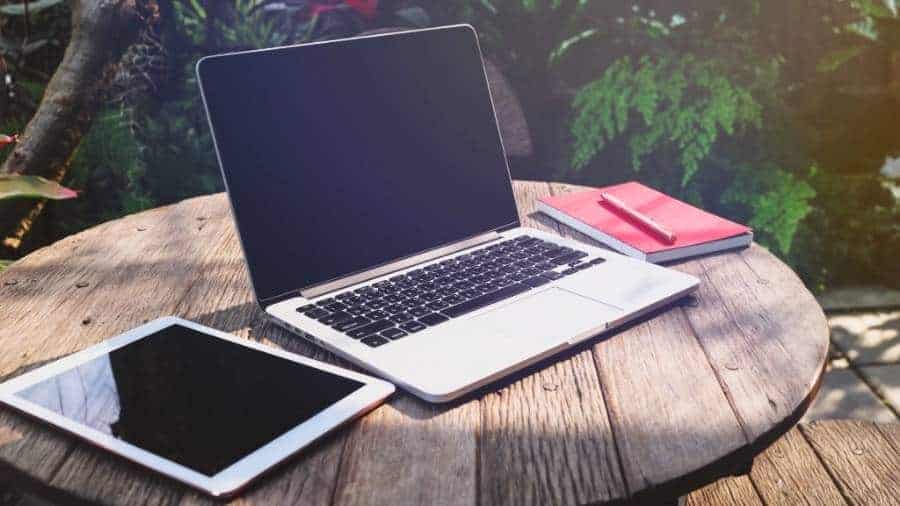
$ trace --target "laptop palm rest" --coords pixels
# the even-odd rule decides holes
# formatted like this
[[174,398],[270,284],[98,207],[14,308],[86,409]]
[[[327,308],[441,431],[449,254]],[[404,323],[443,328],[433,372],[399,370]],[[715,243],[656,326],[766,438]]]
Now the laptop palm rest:
[[621,317],[623,310],[558,287],[549,287],[531,292],[520,299],[506,303],[473,316],[452,320],[431,329],[426,338],[406,338],[393,342],[391,354],[377,355],[371,359],[376,366],[392,371],[396,380],[404,383],[406,378],[425,392],[438,393],[449,396],[466,386],[503,376],[507,370],[551,350],[564,348],[569,344],[605,331],[609,322]]
[[605,330],[608,322],[614,320],[624,312],[617,308],[561,288],[553,287],[538,292],[530,296],[486,312],[469,320],[473,324],[493,330],[499,337],[509,339],[511,344],[517,342],[539,342],[549,345],[570,341],[590,331],[596,334]]

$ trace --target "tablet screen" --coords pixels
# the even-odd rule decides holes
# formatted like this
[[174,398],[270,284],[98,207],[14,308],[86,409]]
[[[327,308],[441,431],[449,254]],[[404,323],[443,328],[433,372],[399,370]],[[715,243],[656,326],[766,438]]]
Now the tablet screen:
[[362,387],[362,383],[205,334],[180,325],[173,325],[20,391],[15,395],[85,425],[209,476],[214,475]]

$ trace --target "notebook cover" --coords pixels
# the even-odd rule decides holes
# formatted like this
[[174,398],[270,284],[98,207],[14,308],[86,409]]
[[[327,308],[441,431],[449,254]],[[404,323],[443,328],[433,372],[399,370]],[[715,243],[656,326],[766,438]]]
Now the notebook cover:
[[[636,182],[627,183],[596,189],[542,198],[543,203],[649,255],[655,253],[707,243],[749,233],[751,229],[697,208]],[[603,191],[618,198],[634,209],[650,217],[659,224],[674,232],[677,240],[670,244],[657,237],[627,216],[604,204],[599,203]]]

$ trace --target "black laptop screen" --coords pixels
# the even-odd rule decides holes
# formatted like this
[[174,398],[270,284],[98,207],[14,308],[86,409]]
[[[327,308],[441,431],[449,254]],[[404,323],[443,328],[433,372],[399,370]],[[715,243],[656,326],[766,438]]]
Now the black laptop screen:
[[230,197],[258,298],[264,299],[330,280],[517,222],[517,215],[475,35],[466,27],[451,28],[205,58],[198,69]]

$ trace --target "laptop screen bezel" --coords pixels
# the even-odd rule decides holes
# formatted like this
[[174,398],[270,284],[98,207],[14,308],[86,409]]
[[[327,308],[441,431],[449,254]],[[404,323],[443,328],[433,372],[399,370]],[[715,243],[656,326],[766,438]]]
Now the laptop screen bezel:
[[[230,52],[202,57],[196,64],[195,69],[202,102],[210,130],[214,149],[228,199],[232,217],[238,232],[237,236],[245,257],[245,264],[254,294],[259,305],[263,307],[291,298],[301,296],[303,292],[327,285],[340,285],[341,280],[354,278],[361,282],[358,278],[369,271],[394,271],[389,267],[417,257],[428,257],[429,252],[442,251],[455,244],[469,242],[476,238],[495,232],[500,232],[522,226],[518,216],[511,222],[465,236],[452,241],[446,242],[360,270],[291,289],[283,293],[261,297],[255,281],[250,257],[242,236],[235,209],[234,201],[229,190],[224,163],[216,140],[215,129],[208,107],[208,102],[205,95],[202,66],[205,61],[276,51],[295,51],[314,46],[352,42],[357,43],[368,39],[421,34],[443,30],[467,30],[474,39],[481,65],[483,78],[497,133],[497,137],[510,192],[514,193],[508,158],[497,119],[496,106],[490,86],[484,62],[483,52],[475,28],[468,24],[455,24],[446,26],[368,34],[360,36],[269,48]],[[436,256],[442,256],[447,253],[443,253]],[[396,270],[403,268],[402,264]]]

